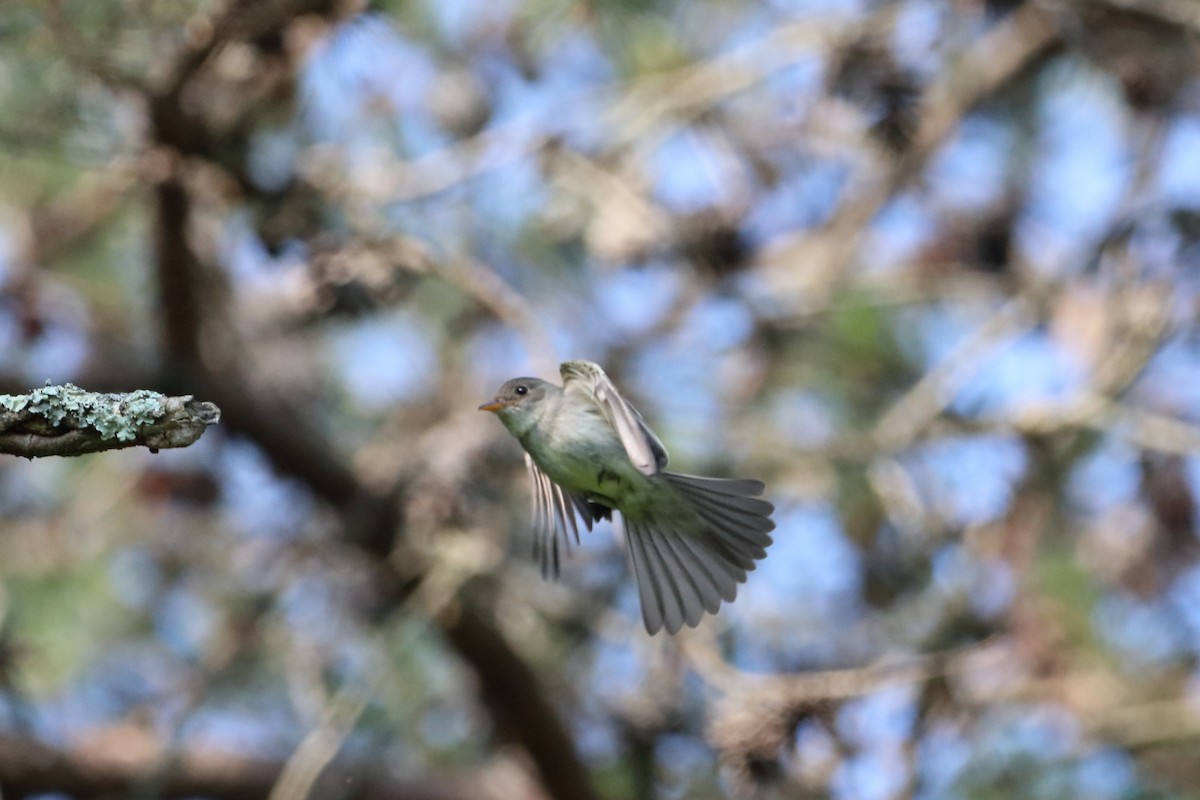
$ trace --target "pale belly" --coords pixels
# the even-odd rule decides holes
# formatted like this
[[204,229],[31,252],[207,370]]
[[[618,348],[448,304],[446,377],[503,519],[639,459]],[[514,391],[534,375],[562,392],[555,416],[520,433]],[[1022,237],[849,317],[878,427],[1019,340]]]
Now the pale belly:
[[546,446],[546,437],[534,436],[524,443],[539,468],[553,481],[566,490],[618,509],[637,502],[652,488],[649,479],[635,468],[615,434],[602,419],[589,417],[584,424],[560,427],[554,434],[555,447]]

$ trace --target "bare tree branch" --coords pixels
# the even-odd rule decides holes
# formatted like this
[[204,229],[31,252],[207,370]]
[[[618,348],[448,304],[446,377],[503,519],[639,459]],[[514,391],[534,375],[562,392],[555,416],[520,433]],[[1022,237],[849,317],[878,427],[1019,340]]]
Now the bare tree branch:
[[127,393],[90,393],[71,384],[48,386],[21,395],[0,395],[0,453],[31,458],[49,456],[73,456],[143,445],[151,449],[186,447],[198,440],[206,428],[220,420],[220,409],[212,403],[195,401],[191,396],[169,397],[146,389]]

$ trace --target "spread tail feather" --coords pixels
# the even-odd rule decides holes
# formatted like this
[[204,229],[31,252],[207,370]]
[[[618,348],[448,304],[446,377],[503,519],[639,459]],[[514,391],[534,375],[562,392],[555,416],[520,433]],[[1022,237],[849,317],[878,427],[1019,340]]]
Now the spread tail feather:
[[695,627],[705,613],[716,613],[722,601],[729,602],[735,598],[737,589],[772,542],[769,532],[776,526],[769,516],[774,509],[771,503],[756,497],[763,491],[763,483],[751,480],[726,480],[663,472],[655,476],[668,481],[695,514],[661,514],[623,520],[626,544],[633,565],[645,627],[651,635],[664,628],[672,635],[684,626]]

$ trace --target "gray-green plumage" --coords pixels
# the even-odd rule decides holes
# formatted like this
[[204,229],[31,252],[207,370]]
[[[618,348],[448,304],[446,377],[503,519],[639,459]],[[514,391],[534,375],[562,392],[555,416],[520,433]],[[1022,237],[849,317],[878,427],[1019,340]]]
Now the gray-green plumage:
[[716,613],[722,601],[733,601],[738,586],[771,544],[773,504],[758,498],[764,487],[760,481],[715,479],[668,472],[666,449],[599,366],[586,360],[562,363],[563,387],[535,378],[517,378],[506,382],[482,409],[494,412],[524,447],[532,485],[535,549],[545,574],[558,574],[560,546],[579,536],[576,515],[590,531],[595,520],[613,510],[620,512],[626,545],[635,573],[645,628],[652,634],[665,627],[672,635],[685,625],[696,626],[705,612]]

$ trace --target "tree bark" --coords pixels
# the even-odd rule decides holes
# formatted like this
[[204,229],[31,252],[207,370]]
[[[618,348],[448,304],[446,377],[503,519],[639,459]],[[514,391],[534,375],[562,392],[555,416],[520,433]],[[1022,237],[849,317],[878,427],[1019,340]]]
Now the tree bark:
[[196,401],[190,396],[171,397],[147,390],[124,393],[90,393],[71,384],[48,386],[21,395],[0,395],[0,453],[30,458],[50,456],[73,456],[143,445],[151,449],[187,447],[198,440],[207,427],[219,421],[220,409],[212,403]]

